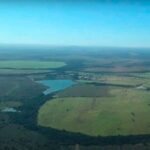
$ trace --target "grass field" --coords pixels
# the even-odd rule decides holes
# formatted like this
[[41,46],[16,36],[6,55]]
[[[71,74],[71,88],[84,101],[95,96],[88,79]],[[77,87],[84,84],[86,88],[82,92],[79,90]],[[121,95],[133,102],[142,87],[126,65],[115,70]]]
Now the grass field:
[[110,96],[109,92],[109,88],[107,87],[98,86],[85,84],[79,84],[77,85],[76,85],[72,87],[66,89],[61,92],[59,92],[57,96],[60,97],[105,97]]
[[0,61],[0,69],[49,69],[58,68],[62,67],[66,65],[64,62],[46,61],[30,61],[24,60],[26,61],[22,60],[13,60],[15,61],[11,60],[13,61]]
[[149,117],[150,111],[150,99],[149,101],[150,94],[149,92],[140,90],[123,88],[112,88],[109,92],[113,95],[110,97],[97,97],[93,98],[89,97],[76,97],[56,98],[47,102],[40,108],[38,116],[38,124],[42,126],[56,128],[62,130],[64,130],[83,133],[89,135],[96,136],[101,135],[101,136],[124,135],[133,135],[146,134],[150,134],[150,121]]
[[144,78],[137,77],[123,76],[114,76],[116,75],[112,76],[106,75],[104,76],[102,76],[100,80],[100,82],[111,84],[115,84],[126,85],[133,85],[131,86],[141,85],[141,84],[146,86],[150,86],[150,82],[149,78],[146,78],[142,77]]
[[[99,75],[99,77],[98,77],[94,80],[78,80],[79,83],[91,83],[92,81],[96,83],[114,84],[120,85],[124,85],[135,86],[135,87],[139,85],[142,85],[149,88],[150,86],[150,74],[148,73],[133,73],[135,74],[121,75]],[[93,75],[94,78],[97,75]]]

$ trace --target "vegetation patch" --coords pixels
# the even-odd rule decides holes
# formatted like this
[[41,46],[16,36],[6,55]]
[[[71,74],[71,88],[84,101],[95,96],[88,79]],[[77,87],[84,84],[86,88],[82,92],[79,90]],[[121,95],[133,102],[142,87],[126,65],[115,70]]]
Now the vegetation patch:
[[16,108],[22,105],[23,104],[19,101],[1,101],[0,104],[0,109],[6,108],[7,107],[11,107]]
[[72,87],[68,88],[67,89],[63,91],[58,93],[58,97],[102,97],[111,96],[109,92],[109,88],[105,86],[106,87],[102,86],[98,86],[85,84],[78,84],[80,85],[76,85]]
[[38,95],[42,94],[42,92],[47,88],[35,82],[26,77],[0,77],[0,102],[6,103],[6,101],[20,101],[24,100],[27,101],[33,98],[38,96]]
[[10,124],[2,128],[0,128],[0,149],[3,150],[17,150],[21,149],[26,150],[30,149],[42,150],[40,149],[49,150],[50,148],[50,144],[48,140],[42,135],[34,131],[29,130],[25,128],[24,127],[19,125]]
[[14,60],[10,61],[6,60],[7,61],[0,61],[0,68],[3,69],[49,69],[58,68],[62,67],[66,65],[64,62],[52,61],[35,61],[19,60]]
[[119,88],[112,88],[110,92],[115,96],[109,97],[74,97],[56,98],[45,103],[40,109],[38,115],[38,124],[42,126],[55,128],[57,129],[83,133],[84,134],[95,136],[105,136],[128,135],[150,134],[150,122],[149,118],[150,110],[149,102],[150,93],[146,91],[141,91],[133,89]]

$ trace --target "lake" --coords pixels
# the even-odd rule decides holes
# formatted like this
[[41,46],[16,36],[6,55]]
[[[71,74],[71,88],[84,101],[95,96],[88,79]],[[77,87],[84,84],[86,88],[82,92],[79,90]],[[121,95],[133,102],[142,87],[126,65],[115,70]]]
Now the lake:
[[48,87],[48,89],[43,92],[46,96],[47,95],[51,93],[59,91],[67,88],[75,84],[75,82],[71,80],[39,80],[41,81],[36,81],[39,83],[44,85]]

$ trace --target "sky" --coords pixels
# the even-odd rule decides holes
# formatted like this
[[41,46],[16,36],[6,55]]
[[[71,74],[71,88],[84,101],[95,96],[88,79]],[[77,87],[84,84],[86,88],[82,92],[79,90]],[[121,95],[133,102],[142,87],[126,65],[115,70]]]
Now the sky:
[[72,46],[94,46],[137,47],[150,47],[150,4],[149,0],[82,0],[75,0],[77,1],[69,0],[33,0],[27,1],[19,0],[21,1],[14,0],[6,1],[0,0],[0,44],[34,44],[41,45]]

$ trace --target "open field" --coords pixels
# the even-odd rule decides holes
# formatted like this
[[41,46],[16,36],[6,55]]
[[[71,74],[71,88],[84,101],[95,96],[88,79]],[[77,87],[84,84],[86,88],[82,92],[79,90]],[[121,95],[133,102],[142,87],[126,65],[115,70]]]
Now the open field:
[[0,61],[0,68],[3,69],[49,69],[58,68],[62,67],[66,65],[64,62],[46,61],[33,61],[29,60],[31,61],[27,60],[7,60],[3,61]]
[[150,77],[149,73],[141,74],[143,73],[133,73],[135,74],[115,75],[105,75],[107,74],[103,75],[99,75],[99,76],[95,74],[92,75],[92,80],[78,80],[79,83],[93,83],[91,82],[98,83],[112,84],[116,85],[129,86],[131,86],[135,87],[141,85],[142,85],[148,88],[150,87]]
[[149,117],[150,111],[150,103],[149,96],[150,98],[150,93],[146,91],[132,89],[120,88],[114,88],[109,92],[114,96],[110,97],[100,97],[96,98],[84,97],[80,97],[72,98],[74,97],[61,98],[57,98],[49,101],[43,105],[39,111],[38,118],[38,124],[42,126],[48,127],[52,127],[58,129],[82,133],[94,136],[98,136],[99,135],[103,136],[122,135],[133,135],[146,134],[150,134],[150,121]]
[[60,92],[56,95],[59,97],[105,97],[110,96],[109,89],[108,87],[97,86],[93,85],[83,84],[78,84],[80,85],[76,85],[72,87],[66,89],[61,92]]
[[114,84],[129,85],[138,86],[136,85],[141,85],[141,84],[146,86],[150,86],[150,80],[147,78],[134,77],[124,76],[110,76],[104,75],[106,76],[101,77],[100,81],[104,83]]
[[117,52],[116,55],[116,56],[113,56],[115,53],[111,56],[110,54],[110,57],[108,53],[108,58],[106,62],[106,59],[102,57],[103,58],[94,57],[91,62],[91,58],[90,61],[84,63],[86,64],[85,67],[84,71],[91,72],[99,72],[116,73],[126,73],[141,72],[150,71],[149,64],[150,66],[150,61],[147,59],[139,58],[135,58],[131,56],[126,57],[122,56],[117,56],[119,54]]

